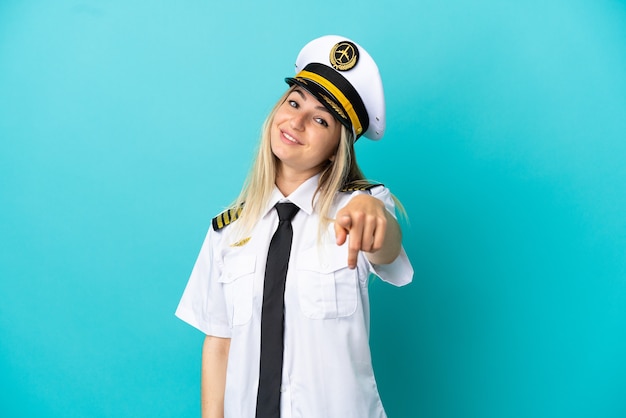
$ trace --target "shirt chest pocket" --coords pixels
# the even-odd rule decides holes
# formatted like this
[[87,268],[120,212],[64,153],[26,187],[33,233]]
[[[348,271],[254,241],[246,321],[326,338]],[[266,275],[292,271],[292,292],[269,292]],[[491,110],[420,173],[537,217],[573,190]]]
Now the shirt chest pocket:
[[253,291],[254,275],[256,267],[256,255],[239,255],[225,259],[222,274],[218,280],[222,284],[229,316],[233,326],[246,324],[251,318],[252,314]]
[[300,307],[303,314],[307,317],[313,319],[330,319],[350,316],[356,311],[358,300],[358,274],[356,269],[349,269],[347,265],[348,254],[346,245],[339,247],[335,245],[326,245],[312,248],[301,253],[296,267],[297,271],[297,283]]

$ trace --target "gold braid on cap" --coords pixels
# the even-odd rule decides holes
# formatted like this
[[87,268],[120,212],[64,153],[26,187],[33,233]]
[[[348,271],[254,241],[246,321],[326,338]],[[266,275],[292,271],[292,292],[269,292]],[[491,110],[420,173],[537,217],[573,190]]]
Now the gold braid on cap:
[[338,113],[343,119],[347,119],[347,116],[343,111],[335,102],[325,95],[322,94],[321,97]]
[[[352,104],[340,89],[332,83],[332,82],[321,75],[307,70],[303,70],[296,75],[296,79],[306,78],[317,83],[323,87],[335,97],[347,113],[356,134],[359,135],[363,132],[363,127],[359,118]],[[330,71],[334,71],[331,68]]]

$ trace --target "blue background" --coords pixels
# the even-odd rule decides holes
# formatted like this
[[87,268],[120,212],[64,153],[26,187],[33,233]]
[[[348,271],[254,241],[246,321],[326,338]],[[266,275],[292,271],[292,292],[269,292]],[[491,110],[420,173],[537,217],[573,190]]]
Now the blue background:
[[212,217],[235,197],[246,174],[263,118],[284,89],[299,49],[312,38],[333,32],[356,39],[377,59],[386,84],[389,131],[380,143],[359,140],[357,153],[367,175],[388,185],[406,205],[405,246],[416,268],[414,284],[400,290],[376,281],[372,285],[372,348],[381,393],[390,417],[570,417],[625,417],[626,408],[626,4],[617,0],[558,0],[515,2],[490,0],[342,1],[291,2],[135,1],[1,1],[0,6],[0,411],[1,417],[198,417],[201,334],[172,316]]

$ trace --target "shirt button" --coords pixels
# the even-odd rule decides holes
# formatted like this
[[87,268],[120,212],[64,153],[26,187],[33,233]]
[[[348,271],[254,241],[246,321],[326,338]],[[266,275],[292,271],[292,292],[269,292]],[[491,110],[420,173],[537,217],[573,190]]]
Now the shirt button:
[[281,386],[280,391],[282,393],[286,392],[287,390],[288,389],[284,386]]

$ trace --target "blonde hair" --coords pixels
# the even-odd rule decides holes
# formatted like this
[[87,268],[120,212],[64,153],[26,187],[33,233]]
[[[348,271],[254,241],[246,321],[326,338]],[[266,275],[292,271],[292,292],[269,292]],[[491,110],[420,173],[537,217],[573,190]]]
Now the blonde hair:
[[[268,201],[274,189],[278,168],[277,159],[272,153],[270,141],[271,124],[278,109],[294,88],[290,88],[276,103],[263,124],[260,141],[252,167],[238,197],[231,205],[231,209],[243,208],[237,223],[237,231],[236,236],[243,236],[249,233],[262,216]],[[320,214],[321,222],[319,228],[320,233],[326,229],[329,223],[333,221],[329,216],[336,193],[344,187],[369,184],[358,165],[354,154],[354,136],[352,132],[342,125],[338,147],[334,160],[329,162],[321,169],[319,184],[313,197],[314,209]]]

